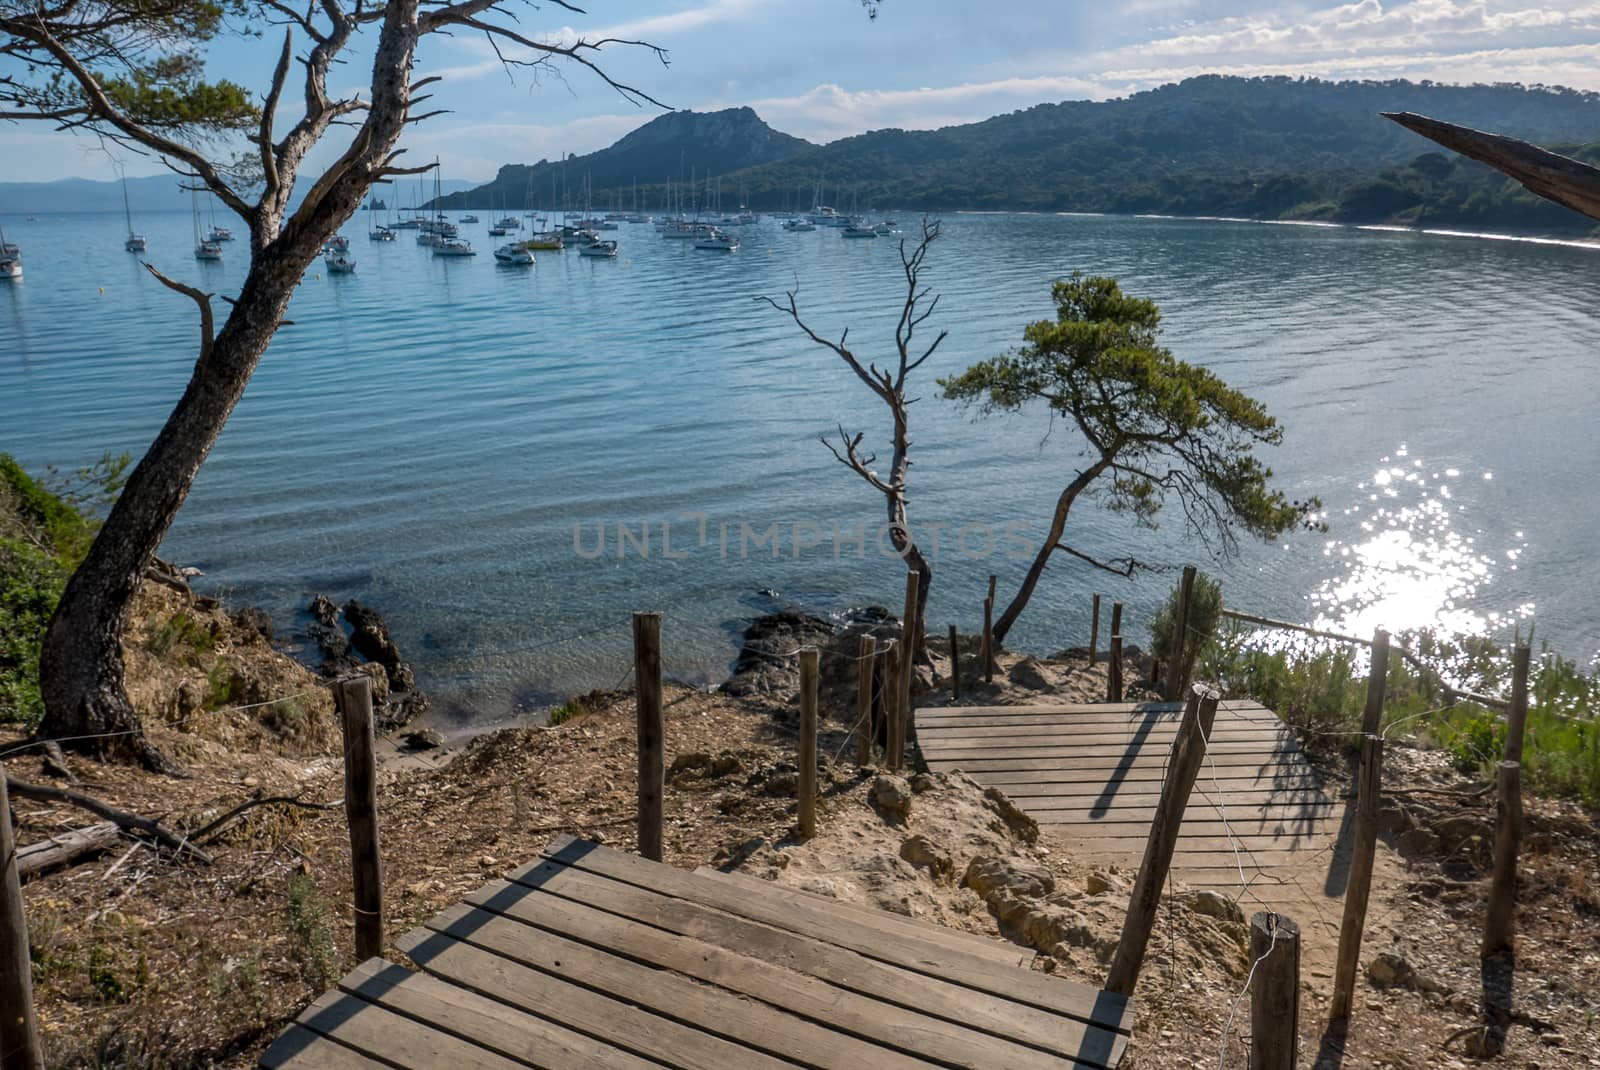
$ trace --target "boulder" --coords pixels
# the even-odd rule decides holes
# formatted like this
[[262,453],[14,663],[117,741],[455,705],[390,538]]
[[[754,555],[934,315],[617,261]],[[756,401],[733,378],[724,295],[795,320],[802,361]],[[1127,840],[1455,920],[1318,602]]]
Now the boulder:
[[1242,911],[1234,901],[1216,891],[1208,890],[1202,890],[1191,893],[1188,902],[1191,910],[1201,914],[1229,921],[1240,922],[1244,921]]
[[952,879],[954,874],[954,862],[949,852],[923,834],[917,834],[906,839],[902,844],[900,850],[900,857],[913,865],[928,868],[939,881],[946,882]]
[[824,646],[834,633],[834,626],[826,620],[793,610],[786,610],[757,617],[746,627],[742,645],[731,676],[720,688],[725,693],[739,697],[762,695],[784,698],[796,695],[799,687],[798,649],[807,645]]
[[274,637],[274,627],[271,617],[265,610],[254,607],[247,607],[231,614],[230,622],[236,638],[239,642],[271,642]]
[[1028,911],[1020,927],[1022,935],[1028,945],[1043,951],[1050,952],[1063,944],[1073,947],[1089,946],[1094,943],[1095,936],[1084,916],[1077,911],[1058,905],[1036,906]]
[[441,733],[433,729],[421,729],[405,733],[401,738],[406,749],[410,751],[420,751],[440,748],[445,745],[445,740]]
[[1019,859],[980,855],[973,858],[969,864],[963,880],[965,885],[986,899],[1001,892],[1016,897],[1039,899],[1053,892],[1055,887],[1054,876],[1046,867]]
[[985,802],[999,817],[1013,835],[1030,845],[1038,842],[1039,828],[1035,820],[1021,810],[1000,789],[989,787],[984,790]]
[[904,778],[890,774],[880,774],[874,780],[871,791],[873,801],[886,816],[903,820],[909,815],[912,801],[912,792],[909,784]]
[[1126,885],[1118,878],[1108,873],[1096,870],[1091,872],[1085,879],[1085,889],[1088,895],[1093,896],[1115,893],[1119,893],[1126,890]]

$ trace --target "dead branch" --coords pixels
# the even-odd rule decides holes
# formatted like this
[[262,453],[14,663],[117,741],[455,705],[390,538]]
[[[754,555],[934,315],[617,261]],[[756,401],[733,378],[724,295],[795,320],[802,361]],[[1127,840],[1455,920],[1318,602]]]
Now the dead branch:
[[201,319],[201,346],[199,360],[203,362],[210,354],[214,338],[214,317],[210,299],[212,295],[201,291],[196,288],[169,278],[150,263],[144,262],[146,270],[165,286],[194,300],[199,307]]
[[213,860],[209,854],[154,820],[121,810],[101,800],[77,791],[32,783],[7,777],[7,787],[12,794],[37,801],[64,802],[88,811],[114,823],[124,831],[141,833],[178,854],[185,854],[209,865]]
[[46,840],[16,847],[16,857],[19,879],[24,881],[41,874],[100,854],[117,844],[120,836],[119,826],[110,821],[53,835]]
[[196,843],[203,843],[216,836],[229,823],[246,813],[261,806],[280,805],[320,811],[339,809],[344,805],[342,800],[319,802],[303,799],[298,796],[273,796],[249,800],[235,807],[190,835],[190,840]]
[[1491,166],[1519,182],[1531,192],[1594,219],[1600,219],[1600,169],[1583,162],[1542,148],[1525,141],[1485,132],[1407,112],[1382,114],[1387,118],[1455,152]]
[[1150,565],[1131,557],[1114,558],[1103,561],[1063,543],[1058,542],[1055,548],[1081,560],[1098,569],[1127,578],[1132,578],[1136,571],[1142,570],[1155,572],[1167,570],[1165,566]]

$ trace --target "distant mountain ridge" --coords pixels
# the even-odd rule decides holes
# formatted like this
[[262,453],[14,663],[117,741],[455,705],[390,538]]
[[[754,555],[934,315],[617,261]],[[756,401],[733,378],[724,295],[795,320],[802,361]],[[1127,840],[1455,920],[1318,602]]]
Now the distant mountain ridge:
[[[1413,172],[1408,165],[1434,147],[1379,114],[1406,109],[1587,154],[1583,146],[1600,139],[1600,94],[1554,87],[1510,85],[1447,85],[1399,80],[1332,82],[1307,78],[1204,75],[1114,100],[1043,104],[981,121],[931,130],[880,129],[818,146],[773,131],[750,110],[663,115],[604,150],[565,161],[565,197],[550,188],[551,162],[535,165],[535,206],[572,205],[587,174],[595,208],[628,203],[635,178],[648,210],[659,210],[664,180],[688,171],[719,176],[726,204],[741,190],[755,209],[808,208],[819,185],[824,199],[843,209],[1082,211],[1327,219],[1589,230],[1593,223],[1525,193],[1480,165],[1454,159]],[[511,165],[490,186],[446,199],[449,207],[484,204],[476,198],[492,190],[500,203],[518,207],[527,187],[528,168]],[[703,121],[729,138],[743,130],[766,160],[743,161],[706,137]]]
[[494,181],[441,199],[442,206],[449,209],[474,208],[551,206],[557,201],[575,204],[586,179],[594,190],[620,191],[634,186],[655,187],[690,176],[723,175],[786,159],[816,147],[804,140],[772,129],[748,106],[711,112],[673,111],[654,118],[605,149],[559,161],[542,160],[533,165],[509,164],[501,167]]

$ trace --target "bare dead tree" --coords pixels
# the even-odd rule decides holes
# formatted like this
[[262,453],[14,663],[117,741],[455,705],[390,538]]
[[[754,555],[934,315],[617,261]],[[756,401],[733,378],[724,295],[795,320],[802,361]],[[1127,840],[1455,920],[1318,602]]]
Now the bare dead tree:
[[[156,279],[197,304],[200,339],[192,377],[161,431],[133,471],[86,558],[63,592],[46,638],[40,667],[45,713],[39,734],[103,755],[130,752],[154,770],[175,767],[149,743],[126,693],[120,641],[138,583],[275,332],[296,286],[334,232],[359,209],[372,185],[426,169],[399,165],[401,136],[413,125],[438,114],[417,91],[437,79],[413,77],[417,44],[428,36],[469,30],[487,36],[509,68],[558,72],[560,63],[580,65],[634,105],[660,104],[646,92],[611,78],[596,58],[608,45],[636,46],[666,62],[666,52],[644,42],[579,36],[542,40],[518,26],[513,0],[305,0],[148,0],[136,5],[97,0],[0,0],[0,91],[0,121],[44,121],[59,129],[89,131],[115,146],[156,157],[237,214],[249,227],[250,272],[219,325],[210,294],[150,269]],[[264,23],[283,32],[274,73],[260,103],[238,84],[205,81],[202,43],[224,34],[253,37]],[[377,34],[368,95],[331,96],[328,78],[359,36]],[[349,140],[333,163],[315,177],[292,213],[291,196],[309,152],[336,129]],[[303,115],[279,118],[296,64],[303,70]],[[566,0],[551,0],[557,8],[582,13]]]
[[848,432],[841,421],[837,426],[835,441],[825,434],[818,437],[836,459],[882,495],[886,508],[891,541],[898,555],[919,574],[917,622],[907,622],[907,635],[915,628],[919,641],[932,579],[932,567],[914,538],[908,515],[908,475],[911,464],[908,407],[918,399],[907,397],[907,380],[938,348],[949,332],[940,330],[926,346],[917,341],[917,332],[935,311],[940,298],[921,282],[927,254],[940,233],[939,221],[923,218],[920,239],[908,249],[906,240],[900,242],[899,251],[905,283],[905,296],[894,334],[895,353],[884,369],[873,362],[864,363],[848,345],[849,328],[843,329],[837,342],[818,334],[802,317],[797,305],[798,288],[787,292],[783,301],[764,296],[757,299],[790,316],[812,342],[833,352],[888,408],[892,422],[891,451],[886,477],[877,468],[877,453],[863,453],[864,431]]

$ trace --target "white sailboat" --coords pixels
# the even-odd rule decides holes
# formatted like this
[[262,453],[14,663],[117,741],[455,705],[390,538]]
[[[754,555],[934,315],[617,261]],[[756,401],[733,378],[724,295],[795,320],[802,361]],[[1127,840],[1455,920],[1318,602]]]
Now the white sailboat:
[[222,257],[222,248],[212,236],[202,237],[200,229],[200,217],[198,205],[198,189],[192,191],[193,225],[195,240],[195,259],[203,261],[220,261]]
[[700,250],[728,251],[738,251],[741,241],[734,235],[722,231],[713,226],[708,233],[696,239],[693,247]]
[[146,252],[147,244],[145,237],[136,233],[133,227],[131,219],[131,211],[125,173],[119,167],[119,173],[121,180],[128,234],[125,240],[125,250],[134,253]]
[[346,252],[339,250],[331,250],[325,255],[324,262],[325,266],[330,274],[347,274],[355,272],[356,261],[348,256]]
[[9,279],[21,279],[23,272],[23,267],[19,246],[5,242],[3,230],[0,230],[0,278]]

